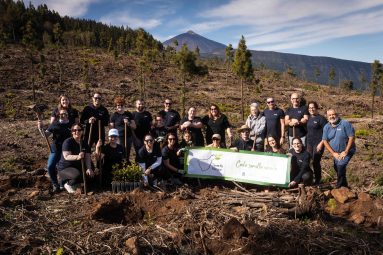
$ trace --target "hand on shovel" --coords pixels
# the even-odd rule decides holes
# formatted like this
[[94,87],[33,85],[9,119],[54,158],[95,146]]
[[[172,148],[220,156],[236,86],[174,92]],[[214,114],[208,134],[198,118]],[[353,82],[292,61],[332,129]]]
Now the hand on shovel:
[[92,169],[87,169],[86,172],[87,175],[92,178],[94,177],[94,171],[93,173]]

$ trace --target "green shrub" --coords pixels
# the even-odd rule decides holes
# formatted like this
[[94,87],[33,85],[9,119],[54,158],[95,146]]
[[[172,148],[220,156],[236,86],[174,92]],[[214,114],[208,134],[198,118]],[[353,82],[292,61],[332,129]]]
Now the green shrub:
[[383,186],[383,174],[380,174],[375,180],[376,184],[380,185],[378,186]]
[[142,174],[142,170],[141,169],[138,165],[134,163],[130,165],[126,162],[125,162],[120,165],[118,164],[113,166],[113,173],[112,171],[114,181],[131,182],[140,180]]
[[355,135],[358,136],[368,136],[369,135],[369,131],[364,129],[358,129],[360,130],[356,130]]
[[383,198],[383,186],[379,186],[374,188],[370,191],[370,194],[374,195],[378,197]]

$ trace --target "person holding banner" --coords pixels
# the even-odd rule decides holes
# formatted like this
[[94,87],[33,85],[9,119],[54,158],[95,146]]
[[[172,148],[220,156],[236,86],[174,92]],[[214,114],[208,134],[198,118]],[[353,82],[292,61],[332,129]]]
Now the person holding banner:
[[[116,97],[114,101],[116,108],[116,112],[113,113],[110,119],[109,127],[112,129],[114,128],[118,130],[118,139],[116,139],[116,142],[124,147],[126,146],[125,151],[126,149],[126,157],[128,161],[129,159],[133,140],[132,136],[132,132],[136,129],[136,125],[132,113],[125,109],[125,99],[121,97]],[[125,136],[126,133],[126,138]]]
[[154,146],[154,141],[153,137],[149,134],[144,136],[144,144],[142,148],[138,152],[137,159],[138,163],[141,168],[143,172],[144,186],[150,185],[152,186],[155,180],[162,177],[163,173],[161,167],[162,159],[162,155],[159,146]]
[[231,149],[235,151],[243,150],[250,151],[253,149],[253,144],[254,144],[253,140],[250,139],[250,133],[251,129],[246,125],[242,125],[237,131],[239,134],[240,132],[240,138],[239,138],[234,142],[234,146],[229,149]]
[[221,141],[221,136],[218,134],[214,134],[212,137],[212,143],[208,145],[207,146],[207,147],[212,148],[222,148],[221,145],[222,144]]
[[291,155],[291,167],[290,180],[293,180],[289,184],[290,189],[291,188],[296,186],[300,183],[304,183],[306,185],[311,185],[313,180],[313,173],[310,167],[310,162],[311,156],[307,151],[303,149],[303,144],[300,138],[297,137],[292,139],[292,149],[290,149],[288,154]]
[[250,114],[248,117],[246,121],[246,125],[251,129],[250,133],[250,137],[254,144],[252,150],[263,152],[264,150],[264,141],[266,129],[266,119],[261,113],[259,109],[259,104],[255,102],[250,105]]
[[187,130],[191,132],[193,144],[196,146],[204,146],[204,138],[201,129],[203,126],[203,124],[200,118],[196,116],[196,108],[191,106],[188,110],[187,116],[186,116],[181,120],[181,124],[180,129],[183,131]]

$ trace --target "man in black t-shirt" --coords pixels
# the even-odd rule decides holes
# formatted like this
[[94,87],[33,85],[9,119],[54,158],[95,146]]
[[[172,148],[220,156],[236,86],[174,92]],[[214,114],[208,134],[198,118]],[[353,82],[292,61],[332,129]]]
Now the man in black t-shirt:
[[[101,104],[102,98],[101,93],[95,93],[92,99],[94,101],[83,109],[80,120],[80,124],[86,125],[85,134],[84,138],[88,141],[90,130],[91,125],[92,127],[91,138],[89,144],[90,147],[100,139],[101,139],[104,144],[105,140],[105,126],[108,126],[109,122],[109,113],[107,109]],[[98,121],[101,120],[101,137],[99,137],[99,132]]]
[[307,132],[306,128],[306,124],[309,118],[308,110],[306,106],[300,106],[301,101],[301,97],[297,93],[293,93],[291,96],[292,107],[287,109],[285,117],[285,124],[289,127],[288,131],[289,141],[289,147],[292,148],[292,141],[293,137],[297,137],[301,139],[304,147],[306,144],[306,136]]
[[144,138],[146,134],[149,134],[152,126],[152,120],[153,122],[152,115],[147,111],[145,111],[145,102],[142,100],[137,100],[136,103],[136,110],[132,113],[136,126],[136,128],[134,132],[137,139],[134,143],[134,147],[137,155],[139,149],[142,147]]
[[265,116],[266,122],[266,137],[272,136],[273,137],[278,141],[281,146],[284,142],[285,134],[285,120],[284,122],[285,115],[284,111],[276,106],[275,99],[271,97],[269,97],[266,102],[267,104],[268,109],[264,109],[263,115]]
[[171,99],[167,98],[166,98],[164,102],[164,110],[162,110],[158,113],[163,116],[162,117],[164,120],[164,125],[167,130],[167,133],[171,132],[173,133],[177,133],[177,130],[180,124],[180,119],[181,121],[180,115],[178,112],[172,109],[172,105],[173,103]]

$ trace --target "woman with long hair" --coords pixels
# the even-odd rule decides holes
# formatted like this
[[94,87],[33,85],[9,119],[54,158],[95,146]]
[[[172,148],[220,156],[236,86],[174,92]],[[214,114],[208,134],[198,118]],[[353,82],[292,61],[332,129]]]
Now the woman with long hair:
[[50,122],[51,124],[59,120],[60,111],[63,110],[64,110],[67,112],[70,125],[72,125],[76,123],[79,123],[79,114],[78,110],[74,109],[71,104],[69,98],[65,95],[60,95],[59,99],[59,103],[57,107],[52,111]]

